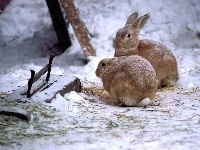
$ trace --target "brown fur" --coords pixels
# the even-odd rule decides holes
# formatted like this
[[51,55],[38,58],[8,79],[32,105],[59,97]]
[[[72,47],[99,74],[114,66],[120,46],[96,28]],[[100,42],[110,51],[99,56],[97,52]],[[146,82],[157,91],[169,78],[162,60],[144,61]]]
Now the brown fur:
[[149,98],[153,103],[153,101],[155,97],[157,86],[156,74],[151,64],[145,59],[139,56],[127,56],[129,57],[110,58],[104,59],[100,61],[96,70],[96,75],[101,78],[103,83],[104,89],[110,93],[113,99],[126,105],[131,106],[138,106],[141,101],[145,98]]
[[177,80],[178,80],[178,75],[177,62],[173,53],[162,44],[154,41],[148,40],[139,40],[138,37],[139,32],[141,29],[145,24],[151,15],[147,14],[137,19],[138,14],[136,13],[132,13],[134,14],[130,15],[124,28],[121,29],[117,31],[116,37],[114,41],[113,46],[115,49],[115,57],[126,56],[134,55],[138,55],[148,60],[152,65],[156,73],[158,81],[158,88],[166,87],[175,85]]

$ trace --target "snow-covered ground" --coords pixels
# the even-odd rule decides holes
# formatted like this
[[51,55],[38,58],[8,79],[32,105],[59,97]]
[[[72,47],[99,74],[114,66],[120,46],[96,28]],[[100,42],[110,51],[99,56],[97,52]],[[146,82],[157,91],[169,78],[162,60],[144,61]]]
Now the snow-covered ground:
[[[89,58],[90,62],[86,65],[81,48],[75,36],[71,26],[68,27],[73,45],[63,54],[55,58],[53,63],[52,74],[75,76],[81,79],[84,89],[84,93],[71,92],[63,97],[59,95],[53,100],[51,104],[36,100],[35,106],[41,106],[45,109],[39,114],[33,114],[33,120],[29,123],[21,122],[17,119],[15,124],[6,124],[4,119],[0,121],[0,149],[46,149],[48,150],[59,149],[164,149],[168,150],[175,149],[199,149],[200,145],[200,62],[200,5],[199,0],[175,0],[161,1],[153,0],[149,1],[141,0],[109,0],[105,1],[93,0],[75,0],[81,16],[92,36],[91,41],[97,52],[97,56]],[[140,16],[150,12],[151,17],[141,32],[140,39],[145,38],[155,40],[163,43],[170,48],[177,58],[179,71],[179,81],[177,87],[164,89],[157,92],[155,105],[144,108],[126,107],[117,107],[110,104],[107,100],[97,97],[98,93],[98,89],[102,87],[101,80],[95,76],[95,69],[100,59],[107,57],[113,57],[114,51],[112,46],[113,40],[118,29],[124,26],[127,18],[132,12],[138,12]],[[30,69],[38,71],[48,62],[49,50],[57,41],[52,25],[50,16],[45,1],[42,0],[32,1],[16,0],[18,1],[11,1],[4,12],[0,16],[0,94],[9,94],[20,87],[27,84],[27,81],[30,77]]]

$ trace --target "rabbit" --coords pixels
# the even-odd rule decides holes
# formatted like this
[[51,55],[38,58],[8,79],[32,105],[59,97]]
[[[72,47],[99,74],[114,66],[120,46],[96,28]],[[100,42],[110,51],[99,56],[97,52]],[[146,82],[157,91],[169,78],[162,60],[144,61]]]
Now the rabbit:
[[111,96],[114,100],[116,102],[118,102],[126,106],[146,106],[153,103],[156,95],[157,85],[157,81],[156,74],[150,62],[140,56],[134,55],[130,56],[126,56],[102,59],[99,63],[95,72],[96,76],[102,79],[104,89],[108,92],[109,92]]
[[125,25],[122,29],[119,29],[113,42],[113,46],[115,50],[115,52],[114,56],[117,57],[123,56],[138,55],[148,60],[152,65],[156,73],[158,82],[157,88],[169,87],[170,86],[175,86],[178,79],[178,73],[177,62],[175,57],[171,51],[165,46],[161,43],[150,40],[139,40],[138,36],[139,32],[143,27],[146,23],[150,16],[149,14],[145,14],[145,15],[138,18],[138,13],[136,12],[129,16],[127,21]]

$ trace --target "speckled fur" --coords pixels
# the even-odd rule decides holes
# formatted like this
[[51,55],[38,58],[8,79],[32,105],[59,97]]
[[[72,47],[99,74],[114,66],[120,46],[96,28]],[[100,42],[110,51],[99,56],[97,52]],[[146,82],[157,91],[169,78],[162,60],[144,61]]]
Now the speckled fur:
[[[156,94],[157,84],[156,74],[151,64],[145,59],[139,56],[136,56],[132,55],[132,56],[125,57],[127,56],[121,57],[107,58],[100,61],[96,70],[96,75],[101,78],[103,83],[104,89],[110,93],[113,99],[124,104],[124,105],[131,106],[140,106],[147,105],[153,102]],[[148,103],[139,103],[146,98],[150,99]]]
[[130,15],[126,23],[125,27],[124,27],[118,31],[115,38],[113,44],[114,49],[115,47],[115,57],[134,55],[138,55],[148,60],[152,65],[156,73],[158,81],[158,88],[166,87],[175,85],[178,79],[178,75],[177,62],[174,55],[173,54],[167,47],[162,44],[161,43],[150,40],[139,40],[138,37],[139,32],[143,27],[151,15],[147,14],[139,18],[137,13],[132,13],[134,14]]

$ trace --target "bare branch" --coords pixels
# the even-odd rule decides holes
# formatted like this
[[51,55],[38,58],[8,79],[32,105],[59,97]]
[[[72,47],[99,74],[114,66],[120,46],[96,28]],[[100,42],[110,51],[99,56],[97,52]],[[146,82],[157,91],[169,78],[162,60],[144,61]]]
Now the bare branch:
[[84,54],[86,58],[89,56],[95,56],[96,54],[96,53],[91,43],[90,42],[87,31],[85,25],[81,20],[74,4],[73,0],[61,0],[61,2],[64,8],[70,23],[71,23],[72,26],[76,36],[82,48]]

